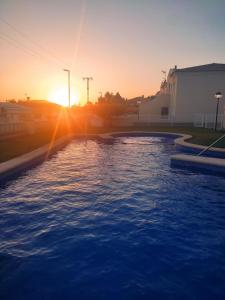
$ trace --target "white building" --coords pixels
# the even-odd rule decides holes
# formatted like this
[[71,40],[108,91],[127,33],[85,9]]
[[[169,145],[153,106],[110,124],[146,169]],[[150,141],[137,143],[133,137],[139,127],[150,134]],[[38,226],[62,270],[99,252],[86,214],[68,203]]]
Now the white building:
[[160,92],[156,95],[154,99],[146,103],[140,105],[140,121],[158,122],[166,122],[178,124],[195,124],[199,123],[199,126],[205,126],[205,124],[215,123],[216,101],[214,97],[216,92],[221,92],[224,96],[219,103],[219,122],[222,122],[222,118],[224,115],[225,81],[225,64],[218,64],[214,63],[210,64],[180,69],[176,67],[169,71],[166,81],[162,83]]

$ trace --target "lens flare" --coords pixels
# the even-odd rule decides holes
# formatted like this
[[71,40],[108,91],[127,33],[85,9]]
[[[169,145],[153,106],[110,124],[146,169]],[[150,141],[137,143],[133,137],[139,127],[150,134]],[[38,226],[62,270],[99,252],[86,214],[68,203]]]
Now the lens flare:
[[[51,102],[53,102],[65,107],[66,107],[69,105],[68,94],[68,89],[65,87],[59,87],[50,91],[48,96],[48,100]],[[80,95],[78,90],[72,90],[71,93],[71,106],[74,105],[79,105],[80,101]]]

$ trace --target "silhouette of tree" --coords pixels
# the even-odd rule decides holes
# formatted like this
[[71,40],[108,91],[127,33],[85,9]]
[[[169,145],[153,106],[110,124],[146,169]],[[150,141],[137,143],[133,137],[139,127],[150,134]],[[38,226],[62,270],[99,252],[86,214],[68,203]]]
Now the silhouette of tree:
[[118,91],[114,96],[114,94],[107,91],[104,96],[100,96],[98,99],[98,102],[101,103],[111,103],[111,104],[115,103],[120,104],[125,103],[125,98],[121,97],[121,96]]

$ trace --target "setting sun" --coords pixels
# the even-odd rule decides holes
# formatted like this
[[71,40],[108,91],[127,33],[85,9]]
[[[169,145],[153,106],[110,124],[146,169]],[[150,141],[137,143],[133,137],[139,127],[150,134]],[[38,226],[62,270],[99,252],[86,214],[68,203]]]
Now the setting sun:
[[[59,88],[52,89],[49,93],[48,99],[51,103],[52,102],[56,103],[65,107],[68,106],[68,89],[65,87],[57,87]],[[72,89],[71,94],[71,105],[79,105],[80,101],[80,95],[78,91],[78,90],[73,91]]]

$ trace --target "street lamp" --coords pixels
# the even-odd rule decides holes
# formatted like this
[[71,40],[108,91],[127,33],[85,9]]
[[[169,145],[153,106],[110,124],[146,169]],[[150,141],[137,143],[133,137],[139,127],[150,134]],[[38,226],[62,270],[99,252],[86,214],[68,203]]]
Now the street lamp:
[[137,101],[138,107],[138,122],[139,120],[140,116],[140,112],[139,109],[140,111],[140,107],[141,101],[140,100]]
[[64,69],[62,70],[68,73],[68,99],[69,109],[70,107],[70,70],[66,69]]
[[217,100],[216,112],[215,127],[215,131],[217,131],[217,123],[218,113],[219,101],[223,96],[221,92],[217,92],[214,96]]

